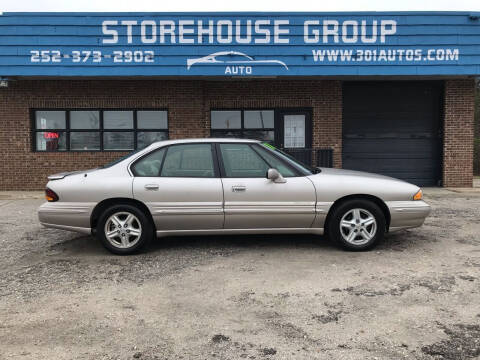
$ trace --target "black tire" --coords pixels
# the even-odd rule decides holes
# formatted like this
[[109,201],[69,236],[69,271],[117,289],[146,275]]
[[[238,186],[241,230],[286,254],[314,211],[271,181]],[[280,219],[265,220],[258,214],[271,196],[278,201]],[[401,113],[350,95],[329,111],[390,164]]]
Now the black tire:
[[[127,255],[135,253],[139,251],[149,243],[153,237],[153,227],[150,220],[143,211],[135,206],[126,204],[118,204],[120,205],[115,205],[108,208],[102,213],[97,224],[96,233],[97,237],[105,248],[111,252],[118,255]],[[115,246],[112,242],[108,240],[105,231],[105,225],[109,218],[116,213],[130,213],[136,217],[134,224],[142,230],[139,238],[132,246],[124,248]]]
[[[372,201],[361,199],[353,199],[344,202],[335,207],[329,217],[327,225],[327,234],[329,238],[347,250],[354,251],[363,251],[371,249],[377,244],[384,239],[386,228],[386,222],[385,217],[381,209]],[[362,230],[355,225],[349,225],[353,228],[350,231],[355,231],[354,238],[350,242],[345,239],[350,233],[348,228],[345,227],[341,229],[340,224],[341,220],[345,215],[347,220],[360,226],[359,222],[354,219],[352,212],[355,209],[361,209],[360,213],[364,216],[369,213],[375,218],[376,224],[376,230],[370,225],[364,228],[369,235],[373,235],[370,240],[365,240]],[[352,214],[352,218],[348,217]]]

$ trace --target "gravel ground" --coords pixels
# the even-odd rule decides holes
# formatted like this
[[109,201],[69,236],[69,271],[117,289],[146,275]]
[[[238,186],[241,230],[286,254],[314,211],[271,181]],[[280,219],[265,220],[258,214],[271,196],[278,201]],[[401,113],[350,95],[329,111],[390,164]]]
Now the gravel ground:
[[36,210],[42,199],[0,200],[0,359],[402,359],[480,359],[480,192],[427,189],[425,198],[433,207],[432,214],[421,228],[388,235],[386,241],[373,251],[362,253],[343,252],[321,237],[307,236],[265,236],[197,237],[158,239],[141,255],[126,257],[112,256],[92,237],[40,227],[36,218]]

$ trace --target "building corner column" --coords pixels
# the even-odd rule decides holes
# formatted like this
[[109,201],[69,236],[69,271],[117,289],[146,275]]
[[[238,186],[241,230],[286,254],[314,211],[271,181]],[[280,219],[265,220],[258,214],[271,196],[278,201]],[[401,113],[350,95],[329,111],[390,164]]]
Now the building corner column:
[[453,79],[445,81],[444,94],[444,127],[443,160],[442,175],[444,187],[473,187],[473,152],[475,92],[475,83],[474,79]]

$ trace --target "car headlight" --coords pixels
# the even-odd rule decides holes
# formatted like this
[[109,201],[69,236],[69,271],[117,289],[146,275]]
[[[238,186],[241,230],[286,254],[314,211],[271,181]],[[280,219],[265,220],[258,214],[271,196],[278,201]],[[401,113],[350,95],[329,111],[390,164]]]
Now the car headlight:
[[423,193],[421,189],[413,196],[413,200],[422,200],[423,196]]

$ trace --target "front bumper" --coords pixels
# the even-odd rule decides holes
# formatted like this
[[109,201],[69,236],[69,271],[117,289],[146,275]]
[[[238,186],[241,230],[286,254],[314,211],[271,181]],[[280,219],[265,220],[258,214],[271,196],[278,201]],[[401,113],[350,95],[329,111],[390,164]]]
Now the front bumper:
[[389,209],[391,218],[389,230],[390,232],[408,228],[419,227],[424,223],[425,219],[431,212],[431,208],[428,204],[421,200],[413,201],[391,201],[386,203]]

